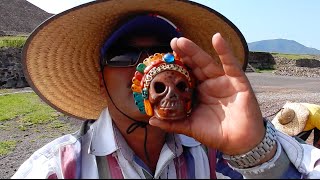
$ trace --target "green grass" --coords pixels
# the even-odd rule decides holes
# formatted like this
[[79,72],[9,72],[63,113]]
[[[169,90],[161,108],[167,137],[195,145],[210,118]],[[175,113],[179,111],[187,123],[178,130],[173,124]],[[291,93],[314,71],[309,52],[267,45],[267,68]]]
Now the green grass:
[[63,127],[59,122],[58,117],[58,113],[52,108],[46,104],[42,102],[38,96],[34,93],[21,93],[19,94],[11,94],[0,96],[0,122],[16,118],[19,118],[20,125],[16,126],[21,130],[26,130],[28,126],[39,124],[51,123],[57,121],[52,127],[55,128]]
[[0,37],[0,48],[3,47],[23,47],[24,43],[25,44],[27,37],[28,36],[2,36],[4,37]]
[[0,153],[1,157],[3,155],[5,155],[12,151],[16,147],[17,141],[10,140],[12,141],[1,141],[0,144]]
[[291,54],[275,53],[270,53],[274,56],[283,57],[289,59],[295,60],[302,59],[312,59],[315,58],[311,55],[303,54]]

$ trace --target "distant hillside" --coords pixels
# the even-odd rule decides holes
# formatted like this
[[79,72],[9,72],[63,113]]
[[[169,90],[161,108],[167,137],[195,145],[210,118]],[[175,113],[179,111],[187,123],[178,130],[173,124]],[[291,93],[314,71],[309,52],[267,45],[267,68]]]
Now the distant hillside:
[[53,14],[48,13],[37,7],[25,0],[0,0],[0,35],[7,35],[24,34],[28,34],[30,33],[39,25],[45,20],[53,15]]
[[295,54],[320,54],[320,50],[314,48],[310,48],[303,45],[297,42],[292,40],[280,39],[276,39],[272,40],[265,40],[248,43],[249,50],[251,51],[270,52],[284,53]]

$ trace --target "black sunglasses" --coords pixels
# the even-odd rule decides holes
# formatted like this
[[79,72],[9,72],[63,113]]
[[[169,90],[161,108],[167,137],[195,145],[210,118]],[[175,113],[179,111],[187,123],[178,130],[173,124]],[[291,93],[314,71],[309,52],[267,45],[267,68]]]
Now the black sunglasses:
[[147,53],[148,56],[152,55],[156,53],[167,53],[172,52],[171,46],[169,44],[167,45],[158,45],[150,47],[138,47],[126,45],[120,46],[120,45],[112,47],[111,47],[106,51],[106,55],[104,58],[104,65],[111,67],[130,67],[135,66],[138,64],[140,57],[143,52]]

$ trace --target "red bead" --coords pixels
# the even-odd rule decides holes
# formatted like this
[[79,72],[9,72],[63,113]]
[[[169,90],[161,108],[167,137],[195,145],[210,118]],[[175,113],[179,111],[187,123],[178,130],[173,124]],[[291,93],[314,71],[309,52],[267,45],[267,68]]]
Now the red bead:
[[138,71],[136,71],[134,76],[137,80],[141,81],[143,76],[143,74]]
[[185,68],[186,69],[185,65],[180,61],[178,60],[176,60],[175,63],[176,64],[181,66]]

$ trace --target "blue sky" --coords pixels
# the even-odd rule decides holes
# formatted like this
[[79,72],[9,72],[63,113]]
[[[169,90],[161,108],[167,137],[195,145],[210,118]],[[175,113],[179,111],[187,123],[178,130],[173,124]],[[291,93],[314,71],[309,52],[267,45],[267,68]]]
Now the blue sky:
[[[236,25],[243,34],[248,43],[256,41],[271,39],[276,39],[280,38],[285,39],[294,40],[308,47],[316,48],[320,50],[320,0],[253,0],[192,0],[194,1],[207,6],[217,11],[226,17]],[[55,14],[75,6],[93,0],[26,0],[51,13]]]

